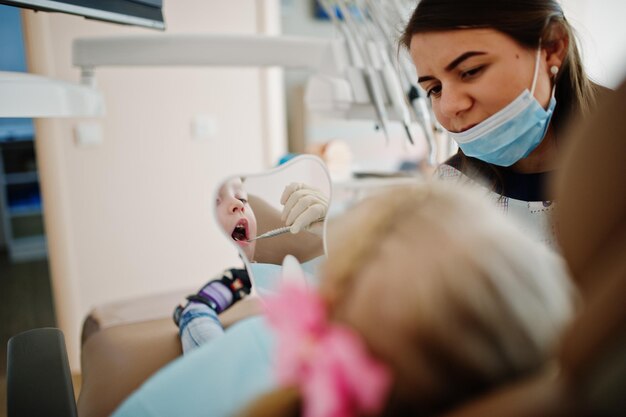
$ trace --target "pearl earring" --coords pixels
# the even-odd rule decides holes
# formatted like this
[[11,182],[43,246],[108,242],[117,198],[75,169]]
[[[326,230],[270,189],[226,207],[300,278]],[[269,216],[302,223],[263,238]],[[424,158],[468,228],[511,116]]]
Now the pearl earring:
[[556,76],[559,70],[559,67],[555,65],[554,65],[550,67],[550,71],[553,76]]

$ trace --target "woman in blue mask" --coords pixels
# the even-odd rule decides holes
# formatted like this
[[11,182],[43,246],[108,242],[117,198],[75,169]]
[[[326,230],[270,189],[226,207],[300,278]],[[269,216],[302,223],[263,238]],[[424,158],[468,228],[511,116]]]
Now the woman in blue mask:
[[585,115],[593,108],[597,88],[585,74],[572,31],[557,0],[421,0],[414,12],[401,38],[401,43],[408,48],[417,70],[418,82],[430,99],[437,120],[459,146],[459,152],[439,167],[436,174],[441,178],[455,178],[470,182],[477,181],[487,185],[494,199],[505,211],[518,218],[525,229],[551,246],[555,244],[554,228],[550,221],[553,204],[545,186],[548,177],[557,167],[561,145],[559,139],[568,120]]

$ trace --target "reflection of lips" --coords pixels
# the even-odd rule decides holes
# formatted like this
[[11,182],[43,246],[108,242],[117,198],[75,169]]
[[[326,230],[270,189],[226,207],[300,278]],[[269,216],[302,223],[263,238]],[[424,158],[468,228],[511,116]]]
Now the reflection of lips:
[[247,240],[248,240],[249,233],[248,226],[248,222],[246,218],[241,218],[235,225],[231,234],[232,239],[236,241],[239,244],[248,244]]

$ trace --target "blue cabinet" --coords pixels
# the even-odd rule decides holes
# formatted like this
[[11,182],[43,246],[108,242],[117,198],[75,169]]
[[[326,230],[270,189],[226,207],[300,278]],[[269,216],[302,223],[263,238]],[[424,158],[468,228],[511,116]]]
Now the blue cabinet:
[[[32,119],[24,118],[0,118],[0,246],[6,246],[11,260],[15,261],[42,258],[47,256],[41,197],[34,145],[34,125]],[[27,72],[20,9],[0,4],[0,71]]]
[[0,214],[2,218],[3,239],[8,251],[10,259],[14,261],[28,260],[46,258],[47,252],[43,216],[43,209],[36,163],[36,159],[33,139],[29,140],[0,141]]

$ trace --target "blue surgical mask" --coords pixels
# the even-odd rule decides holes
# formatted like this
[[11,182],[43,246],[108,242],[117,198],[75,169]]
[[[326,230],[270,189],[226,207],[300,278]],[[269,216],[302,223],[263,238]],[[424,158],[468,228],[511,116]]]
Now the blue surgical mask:
[[533,96],[538,74],[540,51],[540,47],[537,52],[534,74],[531,90],[525,89],[516,99],[499,111],[472,128],[460,133],[448,132],[450,136],[459,146],[465,155],[499,166],[509,166],[526,157],[536,148],[543,139],[545,135],[556,104],[553,87],[551,99],[546,111]]

